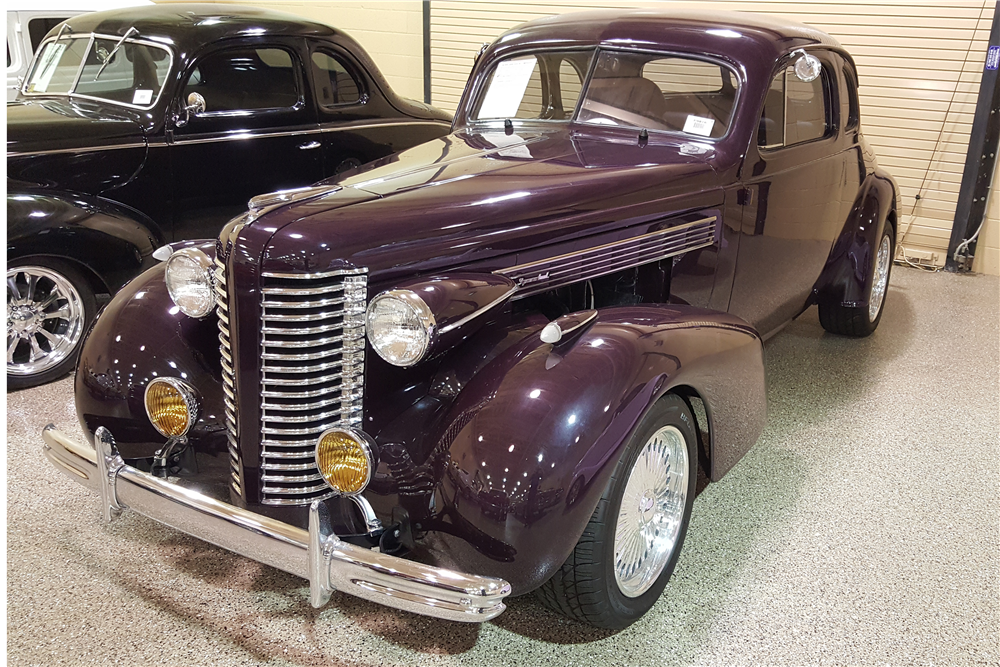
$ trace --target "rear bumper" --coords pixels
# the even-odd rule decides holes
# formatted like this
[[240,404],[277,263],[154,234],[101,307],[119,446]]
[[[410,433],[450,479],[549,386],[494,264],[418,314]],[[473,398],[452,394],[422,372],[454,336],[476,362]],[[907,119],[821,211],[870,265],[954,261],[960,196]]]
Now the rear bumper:
[[335,589],[394,608],[454,621],[481,622],[495,617],[505,609],[503,600],[510,592],[510,585],[502,579],[473,575],[429,566],[345,543],[332,532],[325,505],[317,501],[310,509],[308,531],[217,500],[126,465],[117,452],[112,434],[100,427],[95,436],[96,449],[72,440],[51,424],[42,431],[44,453],[57,469],[101,496],[105,519],[111,522],[126,507],[192,536],[309,580],[312,606],[323,606]]

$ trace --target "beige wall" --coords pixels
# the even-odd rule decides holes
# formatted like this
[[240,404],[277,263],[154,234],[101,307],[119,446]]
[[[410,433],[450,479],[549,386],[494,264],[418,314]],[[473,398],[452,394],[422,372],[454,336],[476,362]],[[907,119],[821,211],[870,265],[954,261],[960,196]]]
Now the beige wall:
[[[213,2],[262,7],[291,13],[333,26],[346,32],[359,42],[372,58],[397,94],[423,101],[424,90],[423,75],[423,34],[422,3],[418,0],[383,1],[378,0],[341,2],[313,0],[208,0]],[[161,2],[174,0],[157,0]]]
[[[639,6],[656,8],[689,6],[704,9],[750,11],[781,16],[823,29],[838,39],[858,62],[863,129],[882,163],[898,180],[903,198],[901,241],[907,255],[917,261],[943,265],[949,240],[994,9],[991,0],[950,0],[940,4],[907,0],[827,0],[821,3],[762,0],[706,0],[698,3],[606,2],[511,0],[480,2],[432,0],[432,102],[453,111],[479,46],[519,23],[546,15],[603,7]],[[997,201],[993,202],[991,219],[984,230],[979,254],[990,255],[976,260],[976,269],[997,274]]]

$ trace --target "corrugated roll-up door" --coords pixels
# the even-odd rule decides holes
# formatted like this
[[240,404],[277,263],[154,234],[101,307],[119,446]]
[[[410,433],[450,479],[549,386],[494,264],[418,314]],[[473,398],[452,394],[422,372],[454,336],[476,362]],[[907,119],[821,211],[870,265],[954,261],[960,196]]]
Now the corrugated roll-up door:
[[778,15],[822,29],[837,38],[855,58],[859,72],[863,130],[881,162],[898,180],[903,196],[901,242],[908,256],[922,263],[943,264],[951,230],[995,4],[981,1],[954,1],[941,5],[884,1],[878,4],[863,2],[736,2],[587,4],[564,2],[537,3],[530,0],[509,0],[502,2],[431,1],[432,103],[454,112],[478,49],[509,28],[538,17],[579,10],[630,6],[663,9],[682,7],[745,11]]

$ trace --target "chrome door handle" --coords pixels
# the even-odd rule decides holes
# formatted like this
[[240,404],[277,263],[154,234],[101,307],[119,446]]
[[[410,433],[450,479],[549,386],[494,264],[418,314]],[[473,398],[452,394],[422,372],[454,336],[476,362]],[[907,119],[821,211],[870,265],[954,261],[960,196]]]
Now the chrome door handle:
[[317,141],[311,141],[300,145],[297,147],[301,150],[309,150],[317,148],[321,146],[321,143]]

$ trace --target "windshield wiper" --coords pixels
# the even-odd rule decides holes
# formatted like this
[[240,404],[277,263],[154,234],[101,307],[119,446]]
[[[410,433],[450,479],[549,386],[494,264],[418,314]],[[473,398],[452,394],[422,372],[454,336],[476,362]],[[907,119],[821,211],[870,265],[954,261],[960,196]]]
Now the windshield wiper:
[[103,64],[95,75],[94,81],[96,81],[107,66],[111,61],[117,51],[123,43],[132,33],[136,33],[138,32],[133,25],[122,37],[117,43],[109,55],[104,60]]
[[67,29],[72,33],[72,29],[68,23],[64,23],[57,34],[53,41],[54,43],[59,41]]

